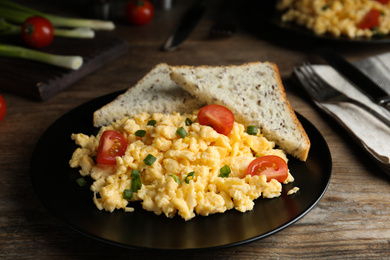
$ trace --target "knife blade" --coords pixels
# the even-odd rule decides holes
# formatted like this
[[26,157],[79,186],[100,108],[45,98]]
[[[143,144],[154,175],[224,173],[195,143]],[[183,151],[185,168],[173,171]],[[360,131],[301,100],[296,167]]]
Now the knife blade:
[[325,61],[339,72],[352,83],[356,87],[360,90],[375,103],[385,108],[390,111],[390,95],[386,92],[371,79],[356,67],[352,64],[339,55],[333,50],[326,47],[318,47],[317,50],[318,53]]
[[204,1],[196,1],[184,14],[181,18],[173,32],[168,38],[165,43],[162,47],[162,50],[167,51],[172,51],[176,49],[190,34],[196,26],[200,20],[206,8]]

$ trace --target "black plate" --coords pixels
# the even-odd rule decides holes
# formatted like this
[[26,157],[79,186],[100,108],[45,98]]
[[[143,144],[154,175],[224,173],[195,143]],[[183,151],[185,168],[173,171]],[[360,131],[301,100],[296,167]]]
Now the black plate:
[[[116,92],[91,101],[74,109],[59,119],[49,127],[40,139],[33,154],[30,169],[33,186],[39,198],[47,209],[53,214],[74,229],[87,236],[110,244],[128,248],[149,249],[180,250],[190,250],[228,247],[243,244],[269,236],[285,228],[294,223],[310,211],[325,193],[331,176],[332,163],[329,149],[323,137],[313,125],[303,117],[298,115],[312,142],[312,147],[307,162],[301,162],[290,157],[289,166],[292,174],[295,178],[295,182],[283,186],[282,196],[274,199],[256,199],[254,210],[244,213],[233,210],[220,214],[216,214],[205,217],[199,216],[187,222],[179,217],[175,217],[171,219],[143,210],[139,202],[134,202],[135,212],[126,214],[123,210],[118,210],[111,213],[97,210],[92,200],[92,193],[88,186],[80,187],[74,182],[79,176],[77,169],[71,169],[68,164],[73,152],[77,147],[70,137],[72,133],[96,134],[99,130],[93,127],[92,116],[94,111],[114,99],[120,92]],[[287,196],[287,191],[296,186],[300,188],[297,194]]]
[[330,34],[318,35],[312,31],[302,26],[298,25],[293,22],[284,22],[280,19],[283,13],[277,10],[275,6],[276,1],[253,1],[253,5],[256,6],[251,10],[255,13],[253,16],[258,27],[265,25],[258,22],[261,21],[268,26],[272,26],[273,30],[278,30],[279,34],[291,34],[294,36],[303,37],[316,40],[320,42],[338,43],[345,44],[382,44],[390,42],[390,35],[382,36],[375,36],[371,38],[359,37],[352,39],[345,36],[336,37]]

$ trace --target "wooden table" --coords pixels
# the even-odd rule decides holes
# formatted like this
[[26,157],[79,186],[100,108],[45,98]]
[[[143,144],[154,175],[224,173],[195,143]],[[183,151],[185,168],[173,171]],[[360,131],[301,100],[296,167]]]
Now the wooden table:
[[[321,62],[311,49],[313,42],[269,31],[261,24],[248,23],[243,19],[239,19],[239,30],[233,37],[225,39],[208,39],[208,32],[212,24],[212,17],[216,10],[214,4],[207,11],[202,20],[190,36],[179,49],[173,52],[161,52],[160,47],[174,27],[176,19],[189,4],[178,0],[173,9],[168,11],[157,11],[154,20],[144,27],[133,27],[121,21],[117,21],[117,29],[112,33],[125,39],[129,44],[128,53],[73,85],[45,102],[39,102],[1,91],[8,105],[7,115],[0,125],[0,259],[88,259],[92,258],[171,259],[283,259],[287,258],[332,259],[377,259],[390,258],[390,178],[381,171],[352,140],[343,129],[315,107],[297,87],[288,83],[293,67],[306,61]],[[232,248],[189,253],[185,252],[167,253],[130,250],[103,244],[80,234],[69,228],[45,209],[34,193],[31,183],[29,169],[30,159],[37,141],[46,129],[60,117],[72,109],[88,101],[108,93],[130,87],[157,63],[164,62],[174,65],[217,65],[240,64],[252,61],[272,61],[278,65],[285,84],[287,95],[294,109],[314,124],[323,135],[329,146],[333,160],[333,173],[327,192],[315,208],[293,225],[267,238]],[[352,60],[390,51],[390,45],[332,46],[340,53]],[[76,15],[68,5],[50,3],[46,5],[39,1],[32,1],[30,5],[62,14]],[[241,6],[245,8],[244,1]]]

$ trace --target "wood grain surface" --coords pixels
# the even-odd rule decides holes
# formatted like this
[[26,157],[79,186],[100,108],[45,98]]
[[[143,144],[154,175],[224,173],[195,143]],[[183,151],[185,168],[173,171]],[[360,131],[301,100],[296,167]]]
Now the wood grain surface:
[[[315,41],[285,34],[272,30],[247,11],[246,1],[240,1],[237,9],[238,31],[232,38],[211,40],[208,36],[219,1],[212,2],[200,23],[180,48],[173,52],[160,52],[161,46],[175,26],[175,22],[190,3],[186,1],[177,1],[173,9],[167,11],[157,10],[154,20],[146,26],[134,27],[121,20],[116,21],[117,28],[110,33],[125,40],[129,45],[129,52],[86,77],[81,79],[57,95],[43,102],[34,101],[10,92],[0,91],[8,105],[7,115],[0,124],[0,259],[390,259],[390,178],[379,169],[354,142],[345,131],[317,108],[298,87],[290,83],[290,77],[293,67],[308,61],[315,63],[323,62],[312,51]],[[49,213],[38,199],[31,184],[29,169],[31,155],[39,139],[47,128],[60,117],[75,107],[102,95],[130,87],[155,65],[162,62],[174,65],[217,65],[240,64],[252,61],[272,61],[278,65],[286,88],[287,96],[294,109],[314,124],[328,143],[333,158],[333,171],[329,187],[323,198],[308,214],[291,226],[265,239],[230,248],[192,252],[163,252],[131,250],[109,245],[84,236],[67,226]],[[390,45],[339,45],[335,43],[331,46],[350,61],[390,51]],[[17,1],[49,11],[72,16],[81,15],[69,2],[34,1]],[[29,76],[29,72],[23,72],[20,77]],[[58,154],[62,151],[51,151]]]

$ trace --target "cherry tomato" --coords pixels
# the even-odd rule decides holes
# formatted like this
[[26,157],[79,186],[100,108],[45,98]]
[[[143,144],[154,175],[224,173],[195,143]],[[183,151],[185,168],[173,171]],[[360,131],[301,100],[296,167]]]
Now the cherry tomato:
[[382,4],[386,4],[390,2],[390,0],[376,0],[376,1],[381,3]]
[[363,18],[361,22],[359,23],[358,27],[361,29],[370,29],[374,27],[379,25],[379,18],[381,14],[379,10],[373,9],[371,9]]
[[98,164],[116,164],[116,157],[118,156],[120,157],[124,155],[127,147],[127,142],[124,136],[118,132],[113,130],[108,130],[103,132],[99,144],[97,153],[96,160]]
[[276,179],[280,183],[285,181],[288,176],[288,168],[287,164],[285,160],[278,156],[272,155],[268,155],[266,156],[258,157],[249,164],[246,174],[249,175],[263,175],[263,174],[267,176],[267,183],[272,179]]
[[54,29],[50,21],[45,18],[38,16],[34,16],[25,20],[22,25],[21,30],[21,34],[24,41],[30,46],[34,48],[42,48],[47,46],[51,44],[54,38]]
[[2,95],[0,95],[0,120],[1,122],[4,117],[6,113],[7,108],[6,103]]
[[131,0],[127,3],[125,13],[126,11],[126,17],[129,22],[134,25],[144,25],[150,22],[152,19],[154,15],[154,8],[152,4],[149,0]]
[[208,105],[200,109],[198,113],[198,120],[199,124],[204,125],[212,126],[214,130],[221,134],[227,135],[230,134],[234,124],[234,115],[229,109],[225,107],[220,105],[212,104],[213,105]]

